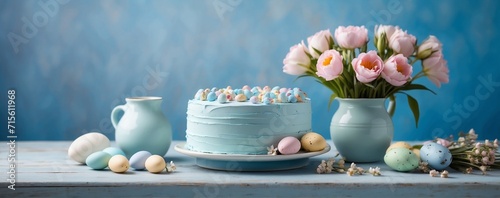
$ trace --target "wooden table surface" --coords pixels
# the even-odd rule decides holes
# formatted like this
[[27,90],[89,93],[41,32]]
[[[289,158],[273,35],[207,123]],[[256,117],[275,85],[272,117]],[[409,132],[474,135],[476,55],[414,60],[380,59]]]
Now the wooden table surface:
[[138,171],[130,170],[124,174],[116,174],[107,169],[102,171],[91,170],[88,166],[78,164],[67,157],[67,149],[71,142],[67,141],[37,141],[16,142],[16,151],[17,159],[15,191],[7,188],[10,183],[6,181],[8,168],[8,147],[5,141],[0,144],[6,147],[1,149],[0,169],[4,171],[4,179],[0,180],[0,197],[25,197],[29,196],[46,197],[72,197],[76,196],[87,197],[245,197],[336,197],[341,196],[366,197],[392,197],[396,196],[417,197],[427,196],[444,197],[500,197],[500,171],[491,171],[485,176],[477,172],[471,175],[450,170],[450,178],[431,177],[424,173],[403,173],[390,170],[383,162],[357,165],[366,169],[377,166],[381,168],[382,176],[375,177],[371,175],[349,176],[345,174],[319,174],[315,173],[316,168],[322,159],[333,157],[336,152],[334,147],[329,153],[310,158],[309,165],[295,170],[266,172],[230,172],[205,169],[196,166],[194,158],[180,154],[172,148],[180,142],[174,141],[165,158],[174,161],[177,167],[177,171],[170,174],[152,174],[146,171]]

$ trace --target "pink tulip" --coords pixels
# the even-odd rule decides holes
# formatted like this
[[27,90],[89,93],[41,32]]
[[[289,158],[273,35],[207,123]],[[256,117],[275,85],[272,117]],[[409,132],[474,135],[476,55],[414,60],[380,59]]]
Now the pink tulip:
[[322,53],[323,52],[330,49],[330,44],[332,37],[332,36],[329,29],[325,30],[323,30],[316,33],[312,36],[308,37],[307,42],[308,40],[308,50],[312,57],[317,58],[321,55],[316,52],[316,50],[317,50]]
[[397,26],[385,25],[376,25],[374,30],[376,38],[380,38],[380,37],[384,32],[386,35],[387,39],[390,39],[394,32],[398,29],[401,29]]
[[384,65],[382,59],[377,55],[376,51],[371,50],[367,53],[362,53],[358,55],[358,57],[353,59],[352,64],[354,70],[356,74],[356,78],[361,82],[366,83],[368,83],[376,79],[380,75],[384,68]]
[[442,50],[442,44],[436,37],[431,35],[418,47],[417,56],[418,58],[423,59],[424,59],[430,56],[433,52],[440,51]]
[[400,29],[396,29],[395,31],[389,39],[389,47],[395,51],[395,52],[403,54],[406,58],[413,54],[415,46],[416,41],[416,37],[412,35],[407,33],[407,32]]
[[447,61],[445,60],[441,51],[437,51],[433,53],[428,57],[422,61],[423,69],[423,70],[425,74],[429,79],[432,82],[438,87],[440,87],[442,82],[443,83],[448,83],[449,81],[449,70],[447,65]]
[[363,26],[359,27],[360,26],[350,26],[346,27],[342,26],[339,26],[335,31],[335,38],[339,46],[344,47],[342,48],[352,49],[359,48],[365,45],[368,41],[368,33],[367,29]]
[[343,72],[343,68],[342,57],[337,50],[328,50],[323,53],[319,58],[316,66],[317,70],[316,74],[321,77],[325,78],[328,81],[332,80],[336,78]]
[[402,54],[398,54],[390,57],[389,58],[385,63],[381,76],[388,82],[392,85],[396,86],[400,86],[404,84],[411,78],[412,72],[412,66],[408,63],[408,59],[404,56]]
[[288,53],[283,61],[284,66],[283,67],[283,72],[292,75],[302,75],[306,73],[311,62],[310,58],[309,57],[306,52],[307,50],[303,41],[302,42],[298,44],[291,47],[289,53]]
[[445,139],[439,138],[438,137],[436,143],[448,148],[451,144],[451,142]]

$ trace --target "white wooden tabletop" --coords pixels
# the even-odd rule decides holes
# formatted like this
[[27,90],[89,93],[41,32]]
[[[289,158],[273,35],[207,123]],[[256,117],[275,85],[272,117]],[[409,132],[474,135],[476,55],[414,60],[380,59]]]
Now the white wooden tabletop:
[[67,141],[37,141],[33,142],[25,141],[16,143],[16,177],[15,190],[8,189],[10,183],[5,178],[9,177],[9,163],[7,159],[8,153],[6,142],[2,142],[0,168],[4,172],[4,179],[0,180],[0,197],[25,197],[30,196],[45,197],[163,197],[311,197],[353,196],[358,197],[392,197],[396,196],[417,197],[425,196],[448,197],[500,197],[500,171],[490,171],[488,175],[481,175],[478,171],[474,174],[465,174],[451,170],[449,178],[432,177],[424,173],[403,173],[390,170],[383,162],[357,165],[366,169],[377,166],[381,168],[382,176],[375,177],[371,175],[351,176],[344,174],[317,174],[315,170],[321,160],[333,157],[336,152],[334,146],[329,153],[310,158],[309,165],[295,170],[266,172],[229,172],[204,169],[196,166],[194,159],[176,152],[173,147],[180,142],[174,141],[165,158],[174,161],[177,167],[176,172],[168,174],[152,174],[146,171],[138,171],[130,170],[124,174],[117,174],[108,170],[96,171],[84,165],[80,165],[67,157],[67,150],[71,142]]

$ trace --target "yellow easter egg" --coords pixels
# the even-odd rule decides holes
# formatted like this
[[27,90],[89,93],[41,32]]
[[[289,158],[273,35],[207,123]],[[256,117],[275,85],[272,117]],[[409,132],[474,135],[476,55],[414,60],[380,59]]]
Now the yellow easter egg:
[[129,168],[129,162],[127,158],[122,155],[116,155],[112,157],[111,158],[108,163],[108,166],[110,170],[116,173],[122,173],[126,172]]
[[403,148],[410,149],[410,151],[412,147],[409,143],[402,141],[398,142],[396,142],[390,145],[388,149],[387,148],[386,153],[390,150],[396,148]]
[[152,173],[159,173],[166,169],[166,163],[163,157],[158,155],[153,155],[149,157],[148,158],[145,163],[145,166],[148,171]]
[[301,139],[301,145],[304,150],[313,152],[316,151],[320,151],[324,149],[327,145],[326,141],[324,138],[324,137],[317,133],[313,132],[307,132]]
[[420,149],[416,148],[412,148],[411,151],[418,156],[419,160],[420,158]]

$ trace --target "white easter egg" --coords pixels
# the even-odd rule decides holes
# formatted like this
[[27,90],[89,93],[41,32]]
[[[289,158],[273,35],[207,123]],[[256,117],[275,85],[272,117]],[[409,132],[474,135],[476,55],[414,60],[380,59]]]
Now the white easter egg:
[[110,146],[110,142],[108,138],[104,135],[100,133],[96,132],[91,132],[81,136],[74,140],[68,149],[68,156],[75,161],[84,164],[88,156],[95,152],[100,151]]

